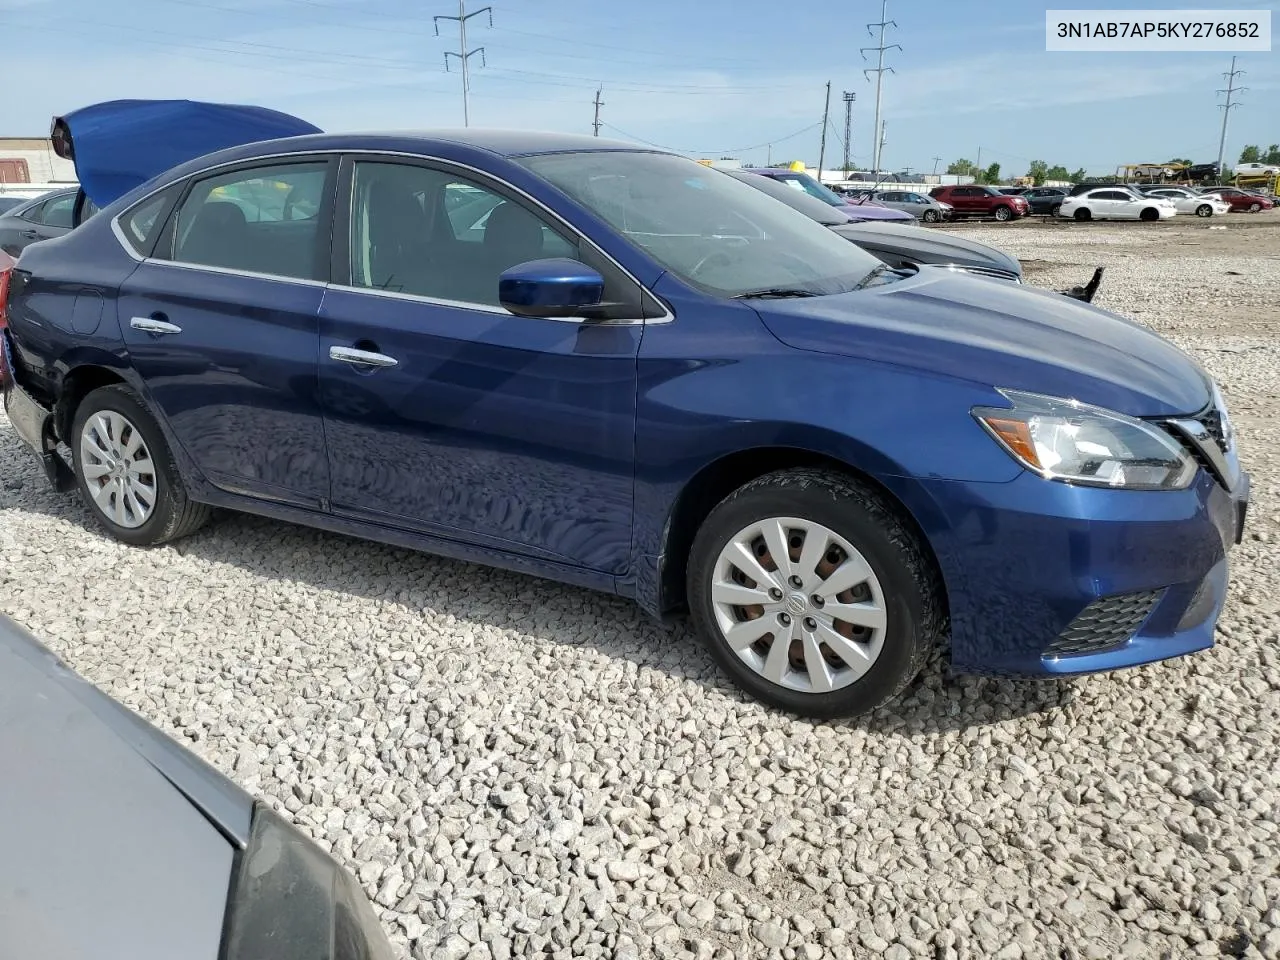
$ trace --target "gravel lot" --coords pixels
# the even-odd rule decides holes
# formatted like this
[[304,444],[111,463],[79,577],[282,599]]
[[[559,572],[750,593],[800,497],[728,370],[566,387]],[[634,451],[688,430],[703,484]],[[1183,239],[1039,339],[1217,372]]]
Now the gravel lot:
[[1280,213],[1159,224],[950,226],[1023,257],[1033,283],[1055,287],[1086,280],[1095,263],[1109,268],[1099,304],[1146,322],[1193,352],[1225,383],[1255,487],[1250,530],[1235,554],[1231,597],[1214,650],[1167,664],[1065,683],[1033,683],[950,677],[938,661],[898,707],[855,723],[806,723],[746,701],[723,680],[683,627],[667,631],[613,597],[243,516],[225,515],[192,539],[152,552],[119,546],[99,532],[76,498],[52,494],[0,414],[0,608],[40,635],[77,670],[277,806],[358,873],[400,947],[417,958],[596,957],[971,958],[1280,956],[1280,554]]

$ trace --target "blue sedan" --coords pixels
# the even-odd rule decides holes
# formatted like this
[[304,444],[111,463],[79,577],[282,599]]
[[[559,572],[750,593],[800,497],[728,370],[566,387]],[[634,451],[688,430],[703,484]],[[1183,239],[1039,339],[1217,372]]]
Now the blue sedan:
[[[91,168],[80,179],[103,211],[65,236],[28,247],[10,277],[3,344],[6,411],[58,489],[77,489],[100,524],[122,542],[150,546],[194,533],[219,506],[491,564],[631,597],[656,617],[687,610],[716,661],[749,693],[788,710],[823,718],[867,711],[898,695],[941,644],[960,670],[1036,676],[1086,673],[1140,664],[1208,648],[1227,590],[1227,554],[1241,534],[1249,487],[1220,390],[1195,361],[1150,330],[1077,300],[932,266],[893,269],[783,203],[688,158],[596,138],[517,132],[295,136],[263,141],[256,126],[245,141],[168,169],[116,198]],[[94,154],[70,124],[59,147],[87,168]]]

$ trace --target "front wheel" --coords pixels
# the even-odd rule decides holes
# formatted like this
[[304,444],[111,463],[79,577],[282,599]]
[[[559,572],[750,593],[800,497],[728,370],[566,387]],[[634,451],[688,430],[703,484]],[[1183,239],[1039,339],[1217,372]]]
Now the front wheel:
[[118,540],[134,545],[155,545],[190,534],[206,522],[210,508],[189,499],[158,424],[132,389],[121,384],[94,389],[83,399],[76,410],[68,445],[73,453],[74,472],[83,499],[100,524]]
[[941,216],[939,211],[931,208],[928,208],[922,214],[922,218],[925,222],[934,223],[940,221]]
[[712,655],[742,688],[763,701],[808,717],[828,718],[866,713],[896,696],[918,674],[929,651],[940,641],[945,618],[936,576],[919,541],[895,508],[877,493],[838,473],[798,468],[764,476],[737,490],[713,510],[695,536],[688,568],[688,594],[693,620]]
[[1257,213],[1261,211],[1262,207],[1260,203],[1255,203],[1250,204],[1249,211],[1251,213]]
[[995,219],[1000,222],[1006,222],[1012,219],[1012,210],[1006,206],[1000,206],[995,209],[994,214]]
[[1213,214],[1213,210],[1210,204],[1202,204],[1197,207],[1195,212],[1198,217],[1205,218],[1211,217]]

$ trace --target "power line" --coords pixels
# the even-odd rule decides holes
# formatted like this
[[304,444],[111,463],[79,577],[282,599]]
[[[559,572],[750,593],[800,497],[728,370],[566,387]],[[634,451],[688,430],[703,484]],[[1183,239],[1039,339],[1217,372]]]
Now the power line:
[[485,65],[484,47],[477,47],[467,51],[466,28],[467,22],[473,17],[488,13],[490,26],[492,26],[492,8],[487,6],[468,14],[465,8],[465,0],[459,0],[459,14],[455,16],[437,15],[432,18],[438,36],[439,34],[438,22],[442,20],[458,22],[460,34],[459,52],[446,51],[444,56],[447,71],[450,56],[456,56],[461,64],[464,127],[469,126],[469,59],[478,52],[481,57],[482,65]]
[[879,27],[879,46],[859,49],[865,60],[865,51],[872,50],[878,53],[877,67],[864,69],[864,78],[871,73],[876,73],[876,99],[873,129],[873,135],[876,141],[874,149],[873,172],[878,176],[880,171],[881,143],[881,125],[882,87],[883,75],[886,71],[893,72],[893,68],[884,66],[884,55],[887,50],[895,48],[901,51],[902,47],[898,44],[885,45],[885,28],[891,25],[896,28],[896,21],[887,19],[887,0],[882,0],[882,10],[881,21],[867,24],[868,33],[874,37],[875,33],[872,28]]
[[1242,75],[1246,72],[1236,68],[1236,57],[1232,57],[1231,70],[1223,75],[1228,79],[1228,86],[1225,90],[1219,89],[1217,93],[1226,95],[1226,102],[1218,106],[1224,110],[1218,154],[1219,178],[1222,174],[1226,137],[1228,128],[1228,122],[1231,109],[1239,104],[1232,99],[1234,94],[1247,90],[1248,88],[1233,86],[1236,76]]
[[804,134],[820,126],[821,122],[816,122],[792,133],[750,146],[709,150],[700,150],[682,149],[656,143],[628,132],[612,124],[602,121],[601,125],[617,132],[630,139],[661,149],[683,154],[713,154],[722,155],[734,153],[742,153],[767,147],[771,148],[773,144],[783,142]]

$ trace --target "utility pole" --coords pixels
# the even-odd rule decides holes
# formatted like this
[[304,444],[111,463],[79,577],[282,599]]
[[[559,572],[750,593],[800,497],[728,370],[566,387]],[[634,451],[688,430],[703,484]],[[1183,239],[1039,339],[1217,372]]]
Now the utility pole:
[[439,20],[455,21],[459,24],[460,36],[459,52],[445,51],[446,70],[448,71],[451,56],[457,57],[461,63],[462,82],[464,126],[469,126],[469,58],[478,53],[482,60],[482,65],[486,65],[483,46],[467,51],[466,30],[466,23],[473,17],[488,13],[490,26],[492,27],[492,8],[487,6],[468,14],[465,9],[465,0],[459,0],[459,14],[455,16],[436,15],[433,19],[436,35],[439,36]]
[[868,78],[870,73],[876,73],[876,100],[873,127],[873,133],[876,137],[874,149],[873,172],[878,176],[880,169],[880,153],[879,132],[881,128],[880,120],[882,101],[882,81],[884,72],[894,72],[892,67],[884,67],[884,55],[887,50],[895,48],[901,50],[901,46],[897,44],[885,45],[885,27],[891,25],[896,28],[896,21],[887,19],[887,0],[882,0],[882,12],[881,21],[866,25],[870,36],[876,36],[874,28],[879,28],[879,46],[870,48],[861,48],[860,52],[865,60],[866,51],[873,50],[878,53],[877,67],[864,69],[864,77]]
[[937,176],[937,169],[942,157],[936,155],[933,159],[934,163],[933,170],[933,175]]
[[767,146],[767,159],[766,166],[771,168],[772,164],[772,145],[770,142]]
[[842,93],[845,106],[844,143],[844,171],[847,176],[851,168],[851,118],[852,106],[856,98],[856,93],[847,91]]
[[[881,120],[879,136],[877,143],[877,155],[882,158],[883,154],[883,148],[887,141],[885,130],[887,125],[885,120]],[[877,172],[881,164],[877,161]]]
[[1223,165],[1225,146],[1230,110],[1239,104],[1233,101],[1233,95],[1248,89],[1248,88],[1234,86],[1236,76],[1245,74],[1245,71],[1236,69],[1236,62],[1237,58],[1233,56],[1230,72],[1223,74],[1228,80],[1228,86],[1225,90],[1219,89],[1217,93],[1226,95],[1226,102],[1218,106],[1224,110],[1218,157],[1219,176],[1220,180],[1223,173]]
[[820,143],[820,150],[818,166],[818,174],[817,178],[820,184],[825,154],[825,144],[827,128],[829,120],[830,90],[831,84],[829,80],[826,84],[826,91]]
[[597,90],[594,102],[593,136],[598,137],[601,123],[600,118],[600,108],[605,104],[601,99],[602,89],[601,85]]
[[978,148],[975,175],[975,182],[980,182],[981,180],[982,167],[981,162],[982,147],[980,145]]

